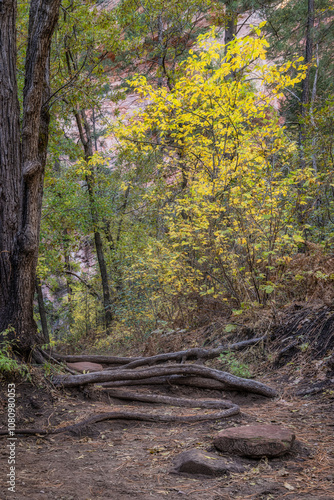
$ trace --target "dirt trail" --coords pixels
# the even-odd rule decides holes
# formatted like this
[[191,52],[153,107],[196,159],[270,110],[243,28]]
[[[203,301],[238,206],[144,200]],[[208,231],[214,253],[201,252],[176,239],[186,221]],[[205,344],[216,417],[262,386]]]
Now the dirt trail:
[[[241,405],[242,415],[217,422],[206,422],[195,424],[155,424],[120,421],[102,422],[88,429],[84,436],[72,436],[61,434],[44,438],[34,437],[19,438],[16,449],[16,494],[8,492],[6,478],[8,451],[2,438],[1,455],[0,500],[44,499],[67,500],[104,500],[182,498],[210,500],[259,499],[267,500],[276,499],[334,500],[334,396],[330,392],[313,398],[293,396],[294,386],[285,384],[284,396],[273,401],[259,396],[228,393],[223,395]],[[236,459],[248,466],[245,473],[218,478],[188,477],[171,474],[173,457],[182,451],[196,447],[205,450],[211,450],[213,436],[224,427],[255,422],[281,424],[296,431],[297,442],[292,452],[284,457],[267,461]],[[55,391],[53,395],[22,385],[17,387],[18,415],[20,426],[33,427],[70,423],[94,413],[119,409],[134,409],[142,411],[192,414],[201,410],[149,405],[144,403],[128,404],[112,399],[108,402],[105,395],[95,399],[84,399],[79,391],[73,391],[62,394]],[[220,392],[173,387],[164,389],[165,394],[198,397],[218,397]],[[284,386],[272,376],[262,380],[279,390]]]

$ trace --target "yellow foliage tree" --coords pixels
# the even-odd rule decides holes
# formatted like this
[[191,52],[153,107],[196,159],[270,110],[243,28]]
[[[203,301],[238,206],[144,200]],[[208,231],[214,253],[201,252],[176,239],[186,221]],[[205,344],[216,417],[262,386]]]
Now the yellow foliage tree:
[[[159,278],[161,284],[169,285],[169,292],[176,295],[180,290],[218,297],[230,297],[238,307],[243,302],[264,303],[272,293],[274,297],[279,282],[275,263],[291,253],[303,240],[302,234],[295,229],[294,221],[296,204],[306,203],[300,185],[314,176],[311,170],[298,171],[293,168],[296,146],[287,136],[277,111],[285,88],[291,88],[305,77],[305,67],[299,59],[279,65],[266,63],[267,42],[261,34],[260,25],[248,36],[230,42],[225,56],[225,46],[215,39],[214,31],[199,38],[197,47],[180,67],[179,78],[173,89],[152,87],[143,76],[138,76],[130,83],[142,99],[143,109],[134,116],[121,120],[115,132],[124,155],[128,152],[132,157],[155,154],[157,166],[155,183],[150,186],[148,198],[163,207],[170,261],[166,273],[166,251],[159,271],[159,253],[150,248],[147,256]],[[185,270],[181,278],[180,268]]]

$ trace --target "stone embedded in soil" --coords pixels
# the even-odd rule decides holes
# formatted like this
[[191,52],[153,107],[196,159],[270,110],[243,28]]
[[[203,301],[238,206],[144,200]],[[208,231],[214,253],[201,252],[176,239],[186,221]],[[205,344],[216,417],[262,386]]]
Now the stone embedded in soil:
[[89,362],[77,362],[75,363],[67,363],[67,366],[71,369],[72,369],[81,373],[86,372],[92,372],[101,371],[103,370],[103,366],[101,364]]
[[244,472],[245,468],[239,465],[227,462],[227,460],[213,454],[197,449],[190,449],[192,450],[185,451],[181,453],[174,458],[174,466],[173,473],[183,473],[204,475],[211,476],[219,476],[227,474],[231,472],[238,473]]
[[256,458],[265,456],[268,457],[278,457],[288,452],[291,448],[295,439],[294,433],[287,429],[276,425],[248,425],[224,429],[218,434],[214,441],[215,447],[220,451],[238,455]]

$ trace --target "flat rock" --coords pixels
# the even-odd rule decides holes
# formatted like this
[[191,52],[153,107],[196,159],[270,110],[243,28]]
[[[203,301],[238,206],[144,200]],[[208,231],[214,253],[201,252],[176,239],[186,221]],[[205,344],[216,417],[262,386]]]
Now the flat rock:
[[103,370],[103,366],[101,364],[89,362],[77,362],[75,363],[67,363],[67,366],[71,369],[72,369],[81,373],[86,372],[92,372],[101,371]]
[[225,429],[220,432],[214,440],[214,445],[218,450],[232,454],[256,458],[265,456],[268,457],[278,457],[288,452],[291,448],[295,439],[294,433],[288,429],[275,425],[247,425]]
[[245,471],[244,467],[231,463],[224,459],[212,453],[197,449],[190,449],[192,450],[185,451],[181,453],[174,458],[174,466],[173,473],[182,473],[203,475],[212,476],[219,476],[231,473],[231,472],[240,473]]

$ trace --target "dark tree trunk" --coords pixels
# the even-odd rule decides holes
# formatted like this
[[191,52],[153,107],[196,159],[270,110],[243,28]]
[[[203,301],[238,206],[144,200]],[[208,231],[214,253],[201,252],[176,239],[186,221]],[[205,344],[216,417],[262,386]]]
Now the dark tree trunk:
[[0,176],[0,292],[0,331],[4,330],[13,322],[17,307],[15,295],[17,288],[17,270],[15,265],[19,224],[21,180],[20,131],[19,118],[20,114],[17,90],[16,73],[16,5],[10,0],[5,0],[0,5]]
[[[301,103],[301,120],[299,126],[299,133],[298,142],[300,162],[300,168],[305,170],[306,162],[304,153],[305,135],[305,127],[304,120],[307,110],[307,104],[309,103],[310,83],[310,67],[308,67],[306,71],[306,76],[302,83],[302,91],[300,103]],[[314,19],[314,0],[307,0],[308,2],[307,18],[305,40],[305,53],[304,60],[305,64],[310,65],[313,54],[313,41]],[[305,222],[305,217],[303,208],[298,201],[296,208],[299,223],[302,224]],[[300,186],[300,190],[302,190],[302,186]]]
[[58,16],[60,0],[31,0],[29,19],[28,42],[26,55],[25,80],[23,95],[22,131],[19,120],[20,115],[16,77],[16,2],[12,0],[3,0],[0,4],[0,333],[11,326],[16,330],[9,338],[16,338],[19,350],[26,355],[38,341],[36,324],[33,318],[33,303],[35,288],[35,275],[37,262],[44,173],[47,152],[49,117],[48,108],[42,106],[49,96],[49,56],[51,40]]
[[228,44],[233,40],[237,33],[237,22],[238,14],[237,10],[233,4],[227,3],[226,5],[226,9],[225,13],[226,17],[225,26],[225,55],[227,52],[227,44]]
[[48,331],[47,318],[42,289],[41,285],[40,280],[37,276],[36,279],[36,289],[38,304],[39,311],[41,323],[43,337],[45,342],[49,344],[50,340]]
[[[305,64],[309,65],[312,61],[313,51],[313,41],[314,19],[314,0],[308,0],[308,8],[306,29],[305,50]],[[304,117],[306,110],[305,106],[309,103],[310,83],[310,68],[307,68],[306,76],[302,83],[302,94],[301,98],[302,108],[302,115]]]
[[[93,172],[86,175],[86,180],[90,206],[90,210],[93,224],[94,234],[94,240],[102,283],[104,312],[105,316],[106,330],[109,335],[110,331],[111,325],[113,318],[111,308],[111,300],[110,296],[108,275],[104,252],[103,243],[99,226],[99,215],[97,210],[94,190],[95,182],[95,177]],[[87,163],[93,155],[92,134],[84,111],[74,111],[74,115],[76,120],[81,142],[83,146],[85,155],[85,160]]]
[[160,51],[158,62],[158,87],[162,87],[163,83],[163,72],[164,74],[163,59],[164,55],[163,54],[164,50],[163,49],[163,27],[162,18],[160,14],[158,17],[158,35],[159,53]]
[[67,228],[65,228],[62,235],[63,239],[63,244],[64,256],[65,266],[64,264],[67,293],[68,307],[68,318],[69,330],[71,330],[72,324],[72,295],[71,278],[70,278],[72,270],[70,258],[70,242],[69,244],[70,237],[69,232]]
[[[225,46],[225,56],[227,55],[229,44],[233,41],[237,34],[237,22],[239,13],[237,8],[234,4],[233,0],[229,0],[225,5],[225,41],[224,39]],[[225,78],[234,80],[236,75],[235,71],[231,71],[231,73]]]

